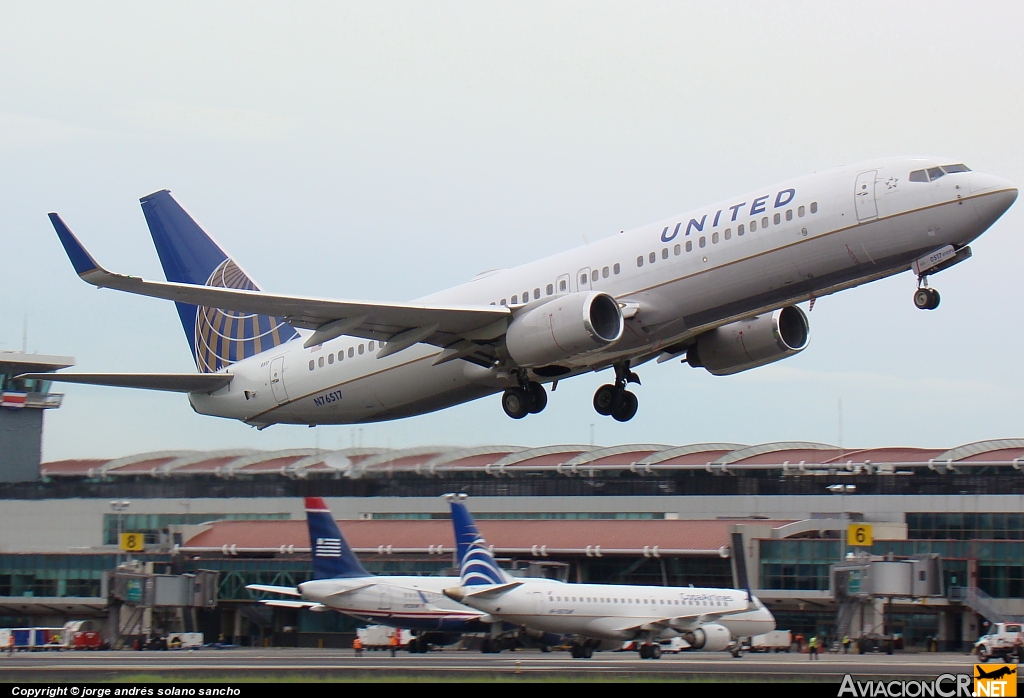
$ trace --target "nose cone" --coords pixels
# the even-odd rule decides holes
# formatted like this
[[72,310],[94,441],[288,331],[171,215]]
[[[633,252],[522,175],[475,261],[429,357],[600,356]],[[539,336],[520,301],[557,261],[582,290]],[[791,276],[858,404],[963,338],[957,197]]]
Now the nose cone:
[[1014,184],[1008,180],[981,172],[976,172],[971,174],[970,186],[977,214],[988,226],[1005,213],[1015,201],[1018,195],[1018,190]]
[[462,587],[454,587],[443,590],[444,595],[453,600],[461,603],[465,597],[466,593]]
[[972,172],[970,178],[970,190],[972,194],[984,193],[992,191],[1011,190],[1016,194],[1016,187],[1009,180],[986,173],[982,172]]

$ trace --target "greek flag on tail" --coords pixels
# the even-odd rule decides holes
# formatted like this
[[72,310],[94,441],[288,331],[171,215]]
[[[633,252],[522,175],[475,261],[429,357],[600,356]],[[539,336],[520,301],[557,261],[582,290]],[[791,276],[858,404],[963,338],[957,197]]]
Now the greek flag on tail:
[[[259,290],[258,286],[220,247],[177,202],[166,189],[144,197],[140,200],[166,279],[171,282],[249,290]],[[293,327],[280,318],[224,310],[175,302],[178,312],[198,369],[202,373],[212,373],[243,359],[281,344],[297,336]]]
[[321,497],[306,497],[305,502],[313,566],[313,579],[322,579],[364,577],[372,576],[359,562],[342,535],[329,509]]
[[462,586],[475,586],[504,584],[510,581],[509,577],[499,568],[485,540],[480,534],[470,513],[457,495],[446,495],[450,505],[459,562]]

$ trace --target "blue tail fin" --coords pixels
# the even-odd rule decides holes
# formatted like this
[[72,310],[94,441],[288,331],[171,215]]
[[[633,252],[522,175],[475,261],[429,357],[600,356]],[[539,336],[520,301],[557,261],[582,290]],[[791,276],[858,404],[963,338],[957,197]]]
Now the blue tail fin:
[[313,579],[364,577],[372,576],[360,563],[342,535],[330,511],[321,497],[306,497],[305,502],[313,566]]
[[[167,280],[172,282],[252,290],[260,289],[174,199],[166,189],[143,197],[140,201]],[[287,322],[279,318],[248,314],[180,303],[175,304],[199,371],[205,373],[214,372],[233,363],[281,344],[298,335]]]
[[508,583],[509,578],[498,566],[485,541],[479,532],[471,515],[465,505],[454,495],[446,495],[450,505],[459,562],[462,586],[472,586]]

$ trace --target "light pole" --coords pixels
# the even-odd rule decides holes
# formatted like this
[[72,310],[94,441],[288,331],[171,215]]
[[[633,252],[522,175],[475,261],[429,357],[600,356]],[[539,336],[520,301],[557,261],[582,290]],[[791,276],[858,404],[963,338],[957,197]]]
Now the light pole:
[[117,547],[116,562],[116,567],[120,567],[121,561],[121,552],[122,516],[125,511],[130,507],[130,500],[115,500],[110,502],[110,509],[115,512],[116,516],[117,532],[116,543]]

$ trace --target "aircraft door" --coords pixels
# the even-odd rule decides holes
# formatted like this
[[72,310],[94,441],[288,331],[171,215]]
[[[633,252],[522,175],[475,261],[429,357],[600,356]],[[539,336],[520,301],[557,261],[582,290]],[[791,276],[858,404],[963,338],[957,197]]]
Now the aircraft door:
[[384,585],[379,585],[378,606],[378,610],[390,610],[392,605],[390,590],[388,586]]
[[877,170],[873,170],[860,173],[857,177],[855,187],[855,204],[858,221],[862,221],[869,220],[877,217],[877,209],[875,195],[875,181]]
[[272,391],[275,399],[278,404],[282,404],[288,400],[288,395],[286,391],[283,374],[285,356],[281,356],[272,360],[270,366],[270,382]]
[[588,291],[591,289],[590,278],[590,267],[586,267],[579,270],[576,275],[576,291]]
[[542,615],[544,612],[544,594],[538,591],[530,592],[530,606],[531,610],[534,615]]

